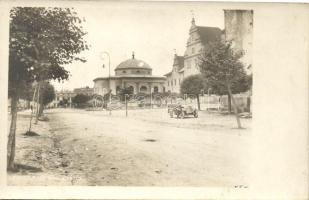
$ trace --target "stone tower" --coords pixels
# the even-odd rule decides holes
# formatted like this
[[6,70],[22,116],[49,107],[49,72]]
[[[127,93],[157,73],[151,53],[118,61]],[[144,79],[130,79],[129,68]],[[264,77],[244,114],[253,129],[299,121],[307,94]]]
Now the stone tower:
[[251,73],[252,61],[252,52],[253,30],[253,11],[251,10],[224,10],[225,32],[225,37],[226,41],[232,41],[232,47],[237,51],[241,51],[245,54],[244,55],[241,60],[242,60],[248,73]]

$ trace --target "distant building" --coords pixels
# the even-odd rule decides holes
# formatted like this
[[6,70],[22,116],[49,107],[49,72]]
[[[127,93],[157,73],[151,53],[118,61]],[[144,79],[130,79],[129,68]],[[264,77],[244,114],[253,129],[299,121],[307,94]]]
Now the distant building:
[[86,87],[76,88],[73,90],[73,93],[78,94],[82,94],[87,96],[91,96],[95,93],[94,92],[93,88],[91,88],[87,86]]
[[180,85],[183,79],[191,75],[199,74],[200,72],[198,63],[199,61],[199,57],[201,54],[207,47],[209,43],[222,38],[222,33],[223,33],[221,29],[217,27],[197,26],[194,18],[192,18],[190,31],[189,32],[189,37],[187,41],[186,48],[186,52],[185,50],[184,56],[179,56],[175,53],[173,66],[172,71],[166,74],[165,75],[167,79],[165,84],[166,90],[175,93],[180,93]]
[[118,94],[120,90],[124,88],[128,88],[131,92],[135,94],[140,93],[148,93],[164,92],[165,90],[164,85],[166,78],[162,76],[152,76],[152,68],[145,62],[141,60],[135,59],[134,53],[131,59],[126,60],[122,62],[116,67],[115,71],[115,75],[110,77],[99,77],[93,80],[94,82],[94,93],[97,94],[104,95],[110,91],[114,94]]
[[71,107],[72,105],[72,99],[75,95],[76,97],[76,93],[72,92],[74,91],[66,90],[62,90],[60,91],[56,91],[56,96],[54,101],[49,104],[50,107]]
[[241,59],[245,67],[245,70],[250,74],[252,70],[252,51],[253,29],[253,10],[224,10],[224,15],[225,29],[221,30],[217,27],[212,27],[196,26],[194,17],[191,22],[191,27],[189,33],[189,37],[187,41],[186,50],[183,56],[179,56],[175,53],[174,57],[173,66],[171,71],[165,75],[167,79],[165,84],[166,90],[175,93],[180,93],[180,86],[183,79],[191,75],[200,74],[199,65],[199,57],[204,50],[207,49],[208,44],[216,40],[232,41],[232,46],[234,50],[238,51],[242,51],[244,55]]
[[253,30],[253,10],[224,10],[225,32],[225,40],[228,41],[232,41],[232,47],[237,51],[241,51],[245,54],[244,55],[241,60],[245,66],[245,70],[246,69],[248,73],[253,73],[251,72],[252,62],[252,52]]

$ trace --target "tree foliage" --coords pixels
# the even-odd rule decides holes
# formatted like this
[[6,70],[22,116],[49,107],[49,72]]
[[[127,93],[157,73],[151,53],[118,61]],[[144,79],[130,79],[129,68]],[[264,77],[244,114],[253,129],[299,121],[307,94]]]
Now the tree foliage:
[[247,91],[250,87],[251,82],[252,84],[252,75],[250,80],[250,76],[247,75],[244,69],[244,66],[240,59],[243,55],[243,52],[238,52],[233,50],[230,42],[226,42],[216,41],[217,42],[210,43],[209,46],[202,55],[200,59],[200,69],[202,74],[205,78],[206,82],[212,89],[214,93],[221,94],[228,94],[230,98],[233,103],[234,112],[237,120],[238,128],[242,128],[238,114],[238,107],[234,98],[233,94]]
[[76,55],[89,48],[83,38],[86,33],[83,31],[81,25],[82,21],[77,17],[77,13],[68,8],[54,8],[32,7],[16,7],[11,10],[10,15],[10,44],[9,48],[10,52],[9,57],[9,88],[22,87],[26,81],[27,83],[35,81],[55,79],[59,81],[68,79],[70,73],[62,66],[68,64],[75,60],[85,61],[85,60]]
[[181,93],[184,94],[192,94],[196,96],[197,100],[197,104],[199,111],[200,109],[200,101],[199,96],[202,92],[202,90],[207,90],[206,84],[205,80],[202,75],[198,74],[197,75],[193,75],[189,76],[182,81],[180,88]]
[[207,90],[206,85],[205,79],[199,74],[195,75],[192,75],[185,78],[182,82],[180,88],[181,94],[195,94],[193,95],[201,94],[202,90]]
[[14,169],[15,143],[15,138],[17,115],[17,103],[23,92],[35,82],[39,84],[47,80],[56,80],[60,81],[68,79],[69,73],[64,67],[65,64],[72,63],[75,59],[84,62],[86,61],[77,55],[83,51],[88,49],[88,45],[84,40],[85,33],[81,27],[82,22],[75,12],[71,9],[67,8],[24,7],[15,7],[10,11],[9,64],[9,89],[8,93],[11,100],[11,112],[12,116],[9,137],[7,145],[7,169]]
[[82,94],[78,94],[72,98],[72,103],[77,104],[84,104],[89,100],[91,99],[86,95]]
[[231,46],[231,43],[223,43],[220,41],[215,41],[217,42],[210,43],[209,46],[205,51],[200,58],[200,70],[205,79],[206,83],[211,89],[212,93],[223,95],[228,94],[228,90],[227,86],[229,86],[234,93],[239,93],[247,91],[250,87],[252,83],[252,77],[247,75],[243,64],[240,60],[244,53],[234,51]]
[[41,96],[43,105],[45,106],[52,102],[55,98],[55,95],[56,97],[54,86],[47,82],[43,82],[45,83],[42,86],[42,94]]

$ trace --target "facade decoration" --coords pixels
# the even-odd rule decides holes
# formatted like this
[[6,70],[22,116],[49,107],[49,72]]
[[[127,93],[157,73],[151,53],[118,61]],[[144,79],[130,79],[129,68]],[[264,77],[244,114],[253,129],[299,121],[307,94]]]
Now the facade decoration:
[[194,75],[200,73],[199,66],[198,61],[199,63],[199,58],[201,54],[207,47],[210,42],[217,40],[221,40],[223,36],[223,32],[220,28],[216,27],[196,26],[194,17],[192,18],[190,31],[189,32],[189,37],[186,44],[186,48],[184,56],[178,56],[175,52],[173,66],[171,71],[165,75],[167,79],[165,85],[167,91],[174,93],[180,93],[180,86],[183,79],[191,75]]

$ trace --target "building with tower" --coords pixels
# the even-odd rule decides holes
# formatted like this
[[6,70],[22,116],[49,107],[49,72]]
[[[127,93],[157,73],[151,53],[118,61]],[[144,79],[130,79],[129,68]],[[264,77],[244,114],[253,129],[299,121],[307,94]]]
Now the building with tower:
[[165,74],[166,80],[165,86],[167,91],[174,93],[180,93],[180,85],[183,79],[191,75],[199,74],[200,72],[198,63],[199,61],[199,57],[203,51],[207,48],[208,44],[216,40],[221,40],[223,35],[223,31],[218,27],[196,26],[194,17],[192,18],[191,25],[189,32],[189,37],[186,44],[186,49],[183,56],[178,56],[175,52],[173,65],[172,69],[169,73]]
[[136,59],[133,52],[131,60],[130,58],[120,63],[115,69],[115,75],[108,77],[99,77],[93,80],[94,82],[94,94],[104,95],[110,91],[114,94],[119,94],[120,90],[126,88],[130,90],[134,94],[143,93],[148,94],[152,93],[165,92],[165,83],[166,77],[162,76],[156,76],[152,75],[152,69],[146,62],[142,60]]
[[232,48],[237,51],[241,51],[243,52],[243,56],[241,60],[245,67],[245,69],[249,74],[252,73],[252,55],[253,49],[252,45],[253,41],[253,10],[224,10],[225,33],[225,40],[227,41],[231,41],[232,43]]
[[178,56],[175,52],[172,70],[169,73],[165,74],[166,78],[166,90],[175,93],[180,93],[180,86],[183,79],[191,75],[200,74],[199,65],[199,57],[205,49],[207,49],[209,43],[217,40],[228,41],[232,42],[232,48],[236,51],[240,51],[244,54],[241,60],[248,74],[252,74],[252,53],[253,49],[252,45],[253,39],[253,10],[224,10],[224,31],[217,27],[197,26],[194,18],[192,18],[191,25],[189,32],[189,37],[186,44],[186,49],[183,56]]

